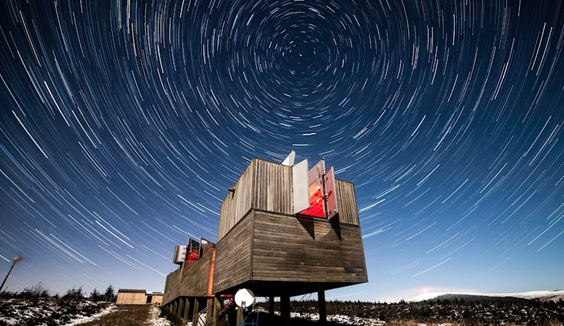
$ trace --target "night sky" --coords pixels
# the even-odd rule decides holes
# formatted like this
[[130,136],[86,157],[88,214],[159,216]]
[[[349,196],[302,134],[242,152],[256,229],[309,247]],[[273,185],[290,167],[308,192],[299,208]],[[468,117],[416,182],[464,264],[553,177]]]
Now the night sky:
[[22,255],[6,286],[14,291],[42,282],[54,293],[83,285],[85,292],[109,286],[164,291],[165,275],[177,268],[171,261],[175,245],[186,244],[189,237],[216,240],[220,204],[253,156],[279,162],[293,149],[298,161],[307,158],[312,165],[323,157],[339,178],[355,183],[370,283],[328,292],[327,299],[366,300],[415,296],[425,291],[458,290],[493,292],[562,289],[564,285],[564,5],[560,0],[538,1],[321,0],[281,1],[75,1],[0,1],[0,188],[0,277],[5,277],[14,256]]

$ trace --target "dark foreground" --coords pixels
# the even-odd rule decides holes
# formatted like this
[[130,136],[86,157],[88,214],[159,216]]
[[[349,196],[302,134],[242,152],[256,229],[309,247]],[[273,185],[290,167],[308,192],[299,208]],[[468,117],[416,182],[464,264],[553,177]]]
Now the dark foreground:
[[119,326],[142,325],[148,320],[149,316],[149,312],[150,306],[148,305],[135,306],[131,305],[121,306],[116,310],[109,314],[101,317],[101,318],[91,322],[80,324],[82,326]]

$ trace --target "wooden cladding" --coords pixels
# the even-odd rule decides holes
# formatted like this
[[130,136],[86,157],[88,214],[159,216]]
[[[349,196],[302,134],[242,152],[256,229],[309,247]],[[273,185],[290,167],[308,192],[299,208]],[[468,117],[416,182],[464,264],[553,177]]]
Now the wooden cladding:
[[252,208],[265,211],[274,212],[281,214],[292,214],[292,171],[291,167],[256,159],[255,166],[254,186]]
[[229,193],[222,204],[220,214],[220,222],[218,232],[218,242],[251,208],[252,193],[253,187],[252,181],[253,181],[255,160],[253,160],[246,169],[233,187],[229,189]]
[[251,261],[252,249],[253,227],[253,221],[252,216],[247,215],[236,227],[217,244],[216,249],[216,262],[215,266],[213,290],[216,294],[225,290],[236,286],[250,279],[251,275]]
[[303,217],[282,216],[264,212],[256,212],[254,216],[253,261],[252,280],[259,281],[305,282],[326,283],[348,283],[352,284],[368,282],[360,227],[342,224],[321,219],[314,219]]
[[252,209],[262,210],[275,212],[283,214],[292,214],[292,171],[291,167],[254,158],[235,185],[230,190],[221,207],[220,218],[220,223],[218,231],[218,242]]
[[285,282],[282,287],[297,287],[293,289],[285,289],[296,294],[306,289],[294,284],[317,283],[340,284],[335,287],[368,282],[360,226],[342,224],[338,221],[277,214],[253,210],[217,244],[216,260],[213,291],[217,293],[231,293],[247,282],[258,284],[265,284],[275,282]]
[[[287,166],[259,159],[253,159],[238,181],[230,190],[221,207],[220,218],[220,223],[218,231],[218,243],[251,209],[287,215],[293,215],[292,190],[292,168]],[[340,180],[336,180],[336,189],[340,223],[359,225],[359,219],[353,183]]]
[[178,269],[167,276],[165,288],[165,293],[163,299],[163,305],[165,305],[176,298],[180,296],[205,297],[207,296],[209,273],[212,255],[211,252],[201,258],[194,267],[189,270],[186,274],[182,275],[181,268]]
[[336,180],[336,186],[338,209],[339,209],[338,218],[340,223],[355,225],[359,226],[360,225],[354,185],[353,183],[341,180]]

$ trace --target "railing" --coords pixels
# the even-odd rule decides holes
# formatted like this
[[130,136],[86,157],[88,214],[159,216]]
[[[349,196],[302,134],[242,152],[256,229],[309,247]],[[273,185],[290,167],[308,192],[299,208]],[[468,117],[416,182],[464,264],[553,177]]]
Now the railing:
[[[213,312],[214,305],[208,305],[203,309],[193,316],[192,321],[192,326],[207,326],[212,324],[212,319],[208,320],[207,316],[210,310]],[[226,314],[227,310],[233,306],[234,302],[233,298],[222,298],[218,301],[220,302],[220,306],[219,310],[217,314],[220,320],[226,318]],[[223,318],[221,317],[223,313]],[[258,325],[257,323],[253,325]]]
[[[196,314],[194,314],[192,322],[192,326],[206,326],[207,318],[206,319],[207,315],[209,309],[213,309],[213,306],[206,306],[206,307]],[[209,323],[207,324],[211,324],[211,320],[207,322]]]
[[250,312],[248,315],[244,316],[238,321],[237,326],[258,326],[259,324],[259,319],[260,313],[255,311],[254,312]]

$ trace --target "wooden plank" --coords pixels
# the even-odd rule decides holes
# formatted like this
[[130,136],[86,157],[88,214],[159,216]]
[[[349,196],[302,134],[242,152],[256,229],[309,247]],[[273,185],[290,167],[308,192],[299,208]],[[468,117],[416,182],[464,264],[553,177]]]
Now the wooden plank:
[[218,242],[248,213],[252,206],[253,179],[255,172],[255,160],[253,160],[245,170],[233,188],[228,194],[222,204],[220,214],[220,222],[218,230]]
[[354,184],[350,182],[336,179],[336,185],[337,199],[339,211],[338,215],[339,222],[345,224],[360,225],[357,203],[356,202],[356,196],[354,186]]
[[187,273],[181,277],[180,287],[179,292],[179,296],[204,297],[207,295],[208,279],[209,271],[211,264],[211,259],[212,255],[208,254],[201,258],[195,266]]
[[256,170],[254,195],[255,201],[252,208],[265,211],[274,212],[282,214],[292,214],[292,202],[291,181],[292,171],[291,167],[278,164],[264,160],[256,159]]
[[186,274],[182,275],[180,268],[168,275],[165,284],[165,290],[163,298],[163,305],[165,305],[180,297],[205,297],[207,294],[207,288],[209,279],[208,276],[211,263],[212,254],[210,252],[200,259],[195,266],[190,269]]
[[249,214],[224,237],[216,246],[216,261],[214,275],[214,280],[213,289],[214,293],[218,293],[242,283],[250,279],[251,271],[251,247],[253,214]]
[[292,214],[292,168],[290,167],[259,159],[253,159],[234,187],[234,191],[229,193],[222,204],[220,215],[220,223],[218,231],[218,242],[252,209],[266,211],[283,214]]
[[180,267],[178,269],[168,274],[166,279],[165,286],[165,290],[163,298],[163,306],[164,306],[171,302],[179,296],[179,284],[181,272]]
[[279,215],[263,212],[255,212],[255,231],[253,245],[253,267],[252,280],[263,281],[308,282],[362,283],[367,281],[367,275],[363,248],[360,227],[352,225],[334,224],[322,219],[302,218]]

